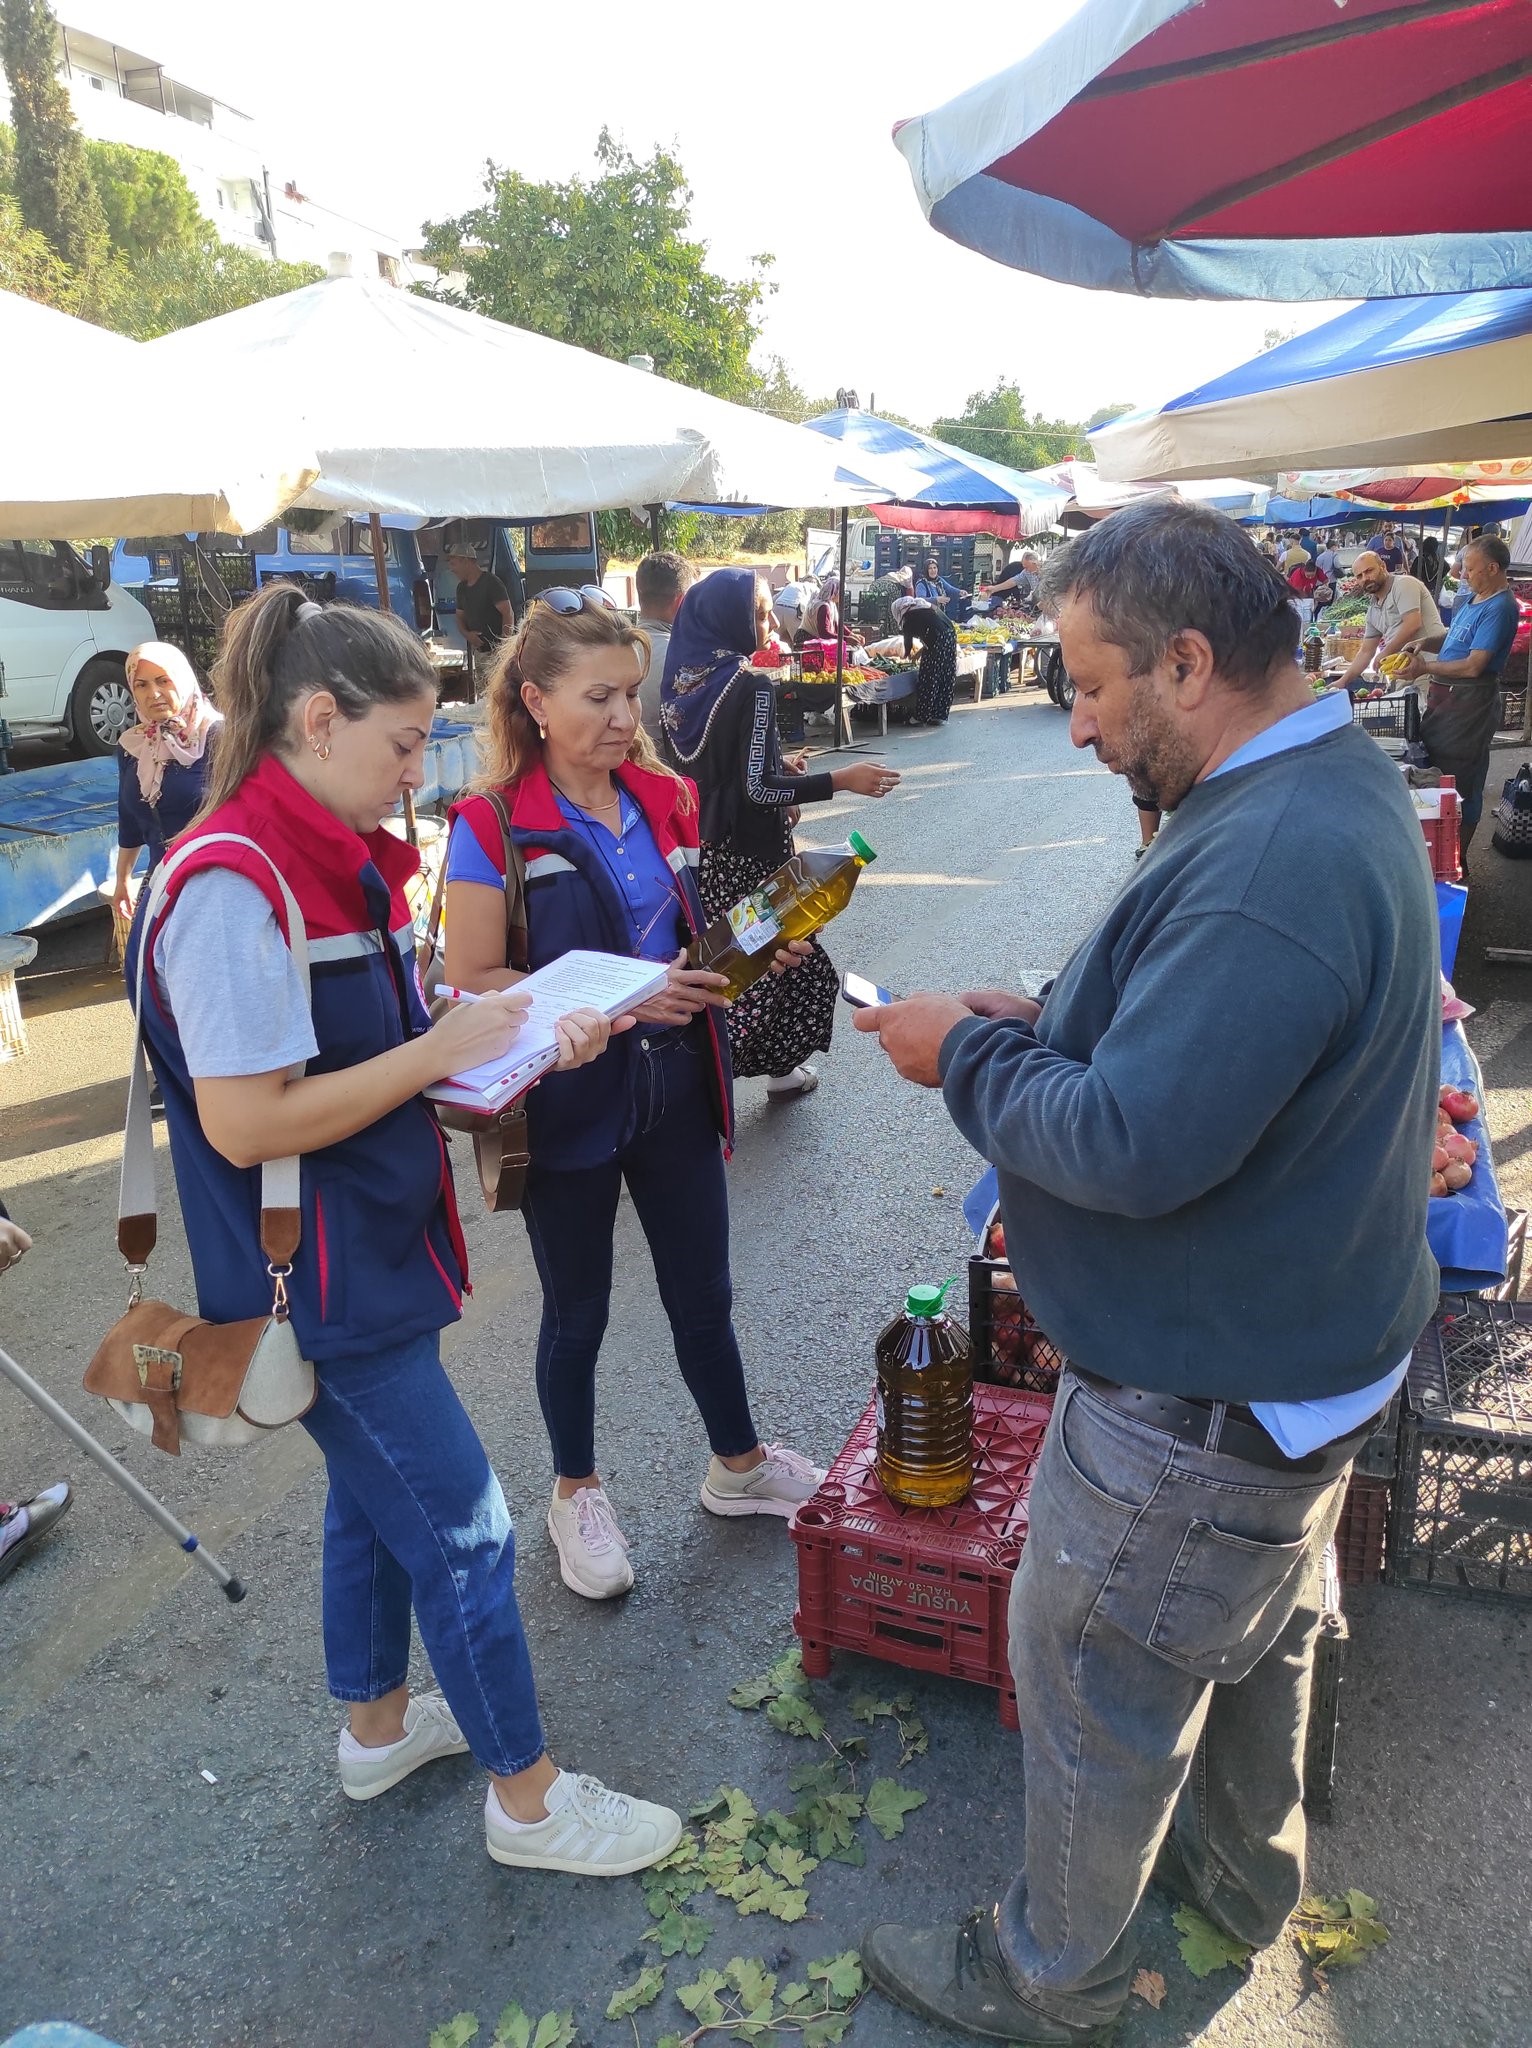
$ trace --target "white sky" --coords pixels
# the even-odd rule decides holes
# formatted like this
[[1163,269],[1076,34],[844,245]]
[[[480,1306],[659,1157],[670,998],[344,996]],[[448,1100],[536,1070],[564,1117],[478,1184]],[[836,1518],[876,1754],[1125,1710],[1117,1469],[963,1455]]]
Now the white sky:
[[426,0],[319,0],[266,15],[186,0],[53,0],[60,17],[139,49],[188,82],[231,100],[272,138],[272,183],[294,178],[319,201],[403,234],[477,203],[486,158],[538,181],[592,173],[595,137],[606,123],[642,156],[656,140],[675,147],[693,188],[693,225],[719,271],[741,276],[753,252],[777,257],[760,353],[778,352],[811,397],[850,385],[862,398],[925,423],[1005,375],[1018,381],[1030,409],[1081,421],[1111,402],[1158,403],[1253,355],[1269,327],[1309,327],[1339,309],[1329,305],[1151,302],[1060,286],[1012,271],[950,243],[927,226],[890,130],[897,119],[928,111],[1016,58],[1080,0],[1016,0],[998,12],[945,10],[927,0],[823,0],[814,9],[739,7],[729,1],[491,0],[439,9]]

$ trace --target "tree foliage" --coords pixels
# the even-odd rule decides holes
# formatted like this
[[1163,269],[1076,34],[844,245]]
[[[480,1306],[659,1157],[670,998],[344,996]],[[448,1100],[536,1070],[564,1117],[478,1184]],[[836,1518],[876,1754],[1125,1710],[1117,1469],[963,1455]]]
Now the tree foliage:
[[937,419],[930,432],[936,437],[971,452],[1024,471],[1047,466],[1074,455],[1089,457],[1088,443],[1079,424],[1043,418],[1040,414],[1029,414],[1019,387],[1013,380],[1001,378],[990,391],[971,393],[961,416]]
[[75,281],[42,235],[25,224],[18,203],[10,193],[0,189],[0,289],[70,312],[76,301]]
[[102,323],[134,339],[146,340],[319,281],[325,273],[317,264],[274,261],[254,250],[220,243],[206,223],[204,236],[190,246],[160,249],[118,267],[99,315]]
[[46,0],[0,0],[0,55],[9,85],[15,131],[15,190],[24,224],[44,237],[57,256],[75,272],[87,275],[105,263],[110,247],[105,213],[94,183],[67,91],[56,71],[57,21]]
[[466,290],[436,294],[493,317],[620,360],[638,352],[652,356],[659,374],[737,400],[756,393],[760,381],[749,360],[770,257],[756,258],[749,279],[732,281],[708,268],[706,247],[689,236],[691,191],[677,157],[660,147],[642,161],[603,127],[596,149],[597,176],[541,185],[488,164],[483,202],[457,218],[425,226],[425,254],[441,270],[465,273]]
[[157,252],[191,248],[201,240],[207,229],[195,196],[179,165],[168,155],[115,142],[89,141],[86,145],[87,160],[104,211],[112,247],[119,254],[135,261]]

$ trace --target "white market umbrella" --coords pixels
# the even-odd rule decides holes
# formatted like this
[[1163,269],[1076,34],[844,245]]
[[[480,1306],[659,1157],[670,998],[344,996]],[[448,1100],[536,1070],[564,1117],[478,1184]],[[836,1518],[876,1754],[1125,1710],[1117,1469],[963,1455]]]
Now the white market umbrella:
[[1107,479],[1177,480],[1218,470],[1315,471],[1362,468],[1382,477],[1398,477],[1413,466],[1476,462],[1497,464],[1532,455],[1532,288],[1370,301],[1261,355],[1158,409],[1115,420],[1091,436],[1101,475]]
[[684,501],[794,506],[861,504],[893,495],[868,474],[847,478],[839,451],[816,434],[578,348],[370,280],[336,278],[227,314],[143,345],[169,375],[193,370],[261,393],[279,417],[314,441],[321,474],[299,502],[313,508],[425,518],[535,516]]
[[250,532],[268,522],[317,476],[317,463],[300,430],[273,431],[262,423],[261,405],[231,404],[229,397],[193,373],[157,385],[144,346],[16,295],[0,292],[0,357],[10,395],[0,445],[0,539],[90,539],[130,533]]

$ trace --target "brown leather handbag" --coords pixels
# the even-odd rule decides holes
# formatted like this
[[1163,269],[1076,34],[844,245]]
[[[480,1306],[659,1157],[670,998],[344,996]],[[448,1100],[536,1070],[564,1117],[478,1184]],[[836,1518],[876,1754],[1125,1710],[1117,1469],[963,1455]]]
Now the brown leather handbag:
[[[524,1094],[492,1116],[448,1105],[435,1105],[443,1127],[472,1136],[482,1192],[490,1212],[516,1211],[521,1205],[530,1161],[526,1101]],[[504,859],[506,919],[506,966],[526,973],[529,963],[524,863],[512,840],[509,816],[500,791],[486,792],[500,826]],[[445,950],[440,937],[446,886],[445,858],[417,962],[427,1004],[435,1003],[444,975]]]
[[128,1308],[107,1333],[87,1368],[83,1384],[164,1451],[179,1456],[181,1442],[236,1448],[304,1415],[318,1397],[314,1367],[303,1357],[289,1315],[286,1285],[301,1238],[300,1171],[296,1155],[263,1164],[260,1241],[274,1293],[270,1314],[219,1325],[160,1301],[142,1299],[143,1274],[157,1241],[158,1210],[148,1071],[142,1022],[150,939],[170,878],[191,850],[220,840],[255,848],[271,864],[284,896],[291,953],[308,993],[309,965],[304,921],[287,883],[258,845],[238,834],[216,833],[191,842],[160,864],[142,912],[144,937],[137,969],[135,1032],[130,1075],[119,1205],[118,1243],[132,1280]]

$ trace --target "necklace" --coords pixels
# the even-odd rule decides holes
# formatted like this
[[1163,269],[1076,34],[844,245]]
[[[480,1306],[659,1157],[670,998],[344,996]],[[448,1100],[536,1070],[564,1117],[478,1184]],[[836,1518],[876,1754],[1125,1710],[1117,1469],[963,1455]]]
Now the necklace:
[[583,814],[588,812],[598,816],[604,813],[615,809],[620,811],[621,801],[621,792],[615,790],[607,803],[599,805],[581,805],[560,786],[550,775],[549,780],[556,793],[560,796],[578,812]]

